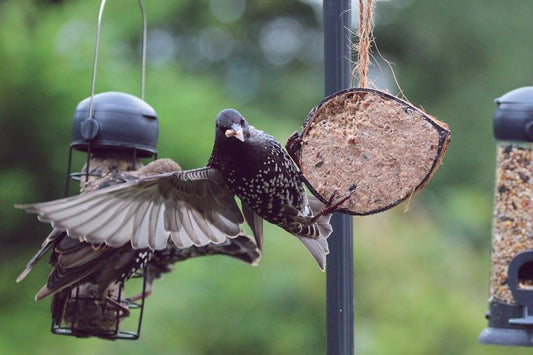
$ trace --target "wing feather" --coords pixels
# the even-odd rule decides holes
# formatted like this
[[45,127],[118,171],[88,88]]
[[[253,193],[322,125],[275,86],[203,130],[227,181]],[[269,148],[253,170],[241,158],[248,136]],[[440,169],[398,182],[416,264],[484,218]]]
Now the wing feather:
[[150,234],[149,225],[150,215],[149,211],[150,211],[155,201],[146,200],[148,201],[143,201],[135,217],[139,221],[134,225],[136,228],[135,233],[132,237],[131,244],[133,248],[141,249],[142,248],[148,248],[148,238],[145,237]]
[[38,215],[40,220],[50,223],[57,229],[66,231],[70,237],[81,238],[90,243],[105,243],[114,247],[121,246],[129,242],[135,248],[164,249],[170,237],[179,247],[200,246],[210,243],[220,243],[228,237],[232,238],[238,236],[244,219],[233,195],[224,183],[220,171],[212,168],[203,168],[185,171],[175,170],[175,166],[167,167],[156,161],[138,171],[136,180],[91,191],[75,196],[48,202],[14,206]]
[[250,227],[254,236],[257,246],[262,251],[263,239],[263,218],[261,217],[245,204],[243,204],[242,208],[246,221]]

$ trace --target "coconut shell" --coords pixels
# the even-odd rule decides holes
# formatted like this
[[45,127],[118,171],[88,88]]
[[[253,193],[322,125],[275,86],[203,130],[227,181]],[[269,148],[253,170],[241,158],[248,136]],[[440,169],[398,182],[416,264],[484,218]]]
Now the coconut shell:
[[450,140],[450,132],[447,125],[401,99],[377,90],[362,88],[355,88],[338,92],[326,98],[317,106],[312,109],[304,122],[302,135],[288,140],[287,149],[300,168],[310,190],[316,197],[325,202],[346,196],[352,191],[351,197],[341,205],[339,212],[357,215],[366,215],[386,210],[398,204],[426,185],[440,165]]

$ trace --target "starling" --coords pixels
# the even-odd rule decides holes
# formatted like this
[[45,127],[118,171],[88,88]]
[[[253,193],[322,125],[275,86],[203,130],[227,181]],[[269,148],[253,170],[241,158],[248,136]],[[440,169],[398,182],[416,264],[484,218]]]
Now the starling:
[[[134,250],[127,246],[131,250],[121,249],[124,245],[119,248],[112,248],[102,244],[90,244],[77,239],[67,238],[67,232],[55,227],[50,234],[44,241],[40,249],[28,263],[26,268],[17,279],[18,283],[29,273],[33,267],[49,250],[53,250],[50,263],[54,269],[50,275],[47,285],[43,287],[36,296],[38,300],[91,276],[94,271],[99,269],[111,258],[118,262],[112,267],[119,269],[129,262],[123,260],[139,258],[144,259],[149,249]],[[85,168],[80,176],[83,176],[81,184],[82,193],[87,193],[92,190],[98,189],[123,183],[134,178],[128,173],[143,166],[139,160],[133,161],[129,155],[123,152],[101,153],[92,154],[89,161],[90,171],[86,173]],[[139,261],[139,267],[144,263]]]
[[[220,244],[214,245],[208,244],[198,248],[193,245],[193,240],[199,239],[194,235],[180,238],[182,245],[189,245],[182,250],[173,243],[168,243],[167,248],[155,252],[148,248],[133,248],[129,240],[119,245],[107,245],[103,243],[91,243],[80,239],[68,238],[65,229],[55,228],[42,244],[41,248],[28,263],[26,268],[17,279],[19,283],[49,250],[53,250],[50,260],[53,269],[49,276],[47,283],[36,295],[36,301],[53,294],[51,310],[54,325],[59,326],[63,320],[73,329],[89,331],[113,329],[116,325],[116,315],[118,311],[121,317],[127,316],[129,312],[126,304],[116,302],[121,282],[128,279],[139,270],[146,267],[147,283],[147,295],[151,292],[153,280],[165,272],[169,272],[171,264],[197,256],[220,254],[232,256],[254,265],[259,261],[260,254],[254,242],[246,235],[238,235],[234,241],[223,238]],[[137,160],[133,162],[130,155],[123,152],[100,152],[92,155],[89,163],[90,171],[82,173],[82,195],[98,190],[137,180],[141,176],[160,173],[166,170],[180,171],[179,165],[163,159],[149,169],[138,171],[143,165]],[[73,296],[82,296],[83,302],[69,302]],[[189,212],[191,218],[200,218],[193,212]],[[137,299],[146,296],[142,294],[133,297]]]
[[[324,205],[312,195],[306,194],[301,174],[289,156],[272,136],[249,125],[244,117],[237,110],[227,109],[220,112],[216,118],[215,141],[212,154],[207,165],[221,171],[223,177],[232,192],[240,198],[246,220],[251,225],[261,224],[261,218],[277,225],[294,235],[306,246],[318,263],[321,269],[325,268],[326,256],[329,252],[326,239],[331,233],[330,214],[321,214]],[[257,245],[261,246],[262,242],[260,238]]]
[[[37,213],[42,221],[49,222],[58,229],[66,231],[70,237],[80,238],[94,244],[104,243],[109,246],[118,247],[129,241],[134,249],[149,248],[153,250],[166,249],[169,238],[180,248],[220,243],[228,238],[236,237],[245,218],[252,230],[257,244],[261,250],[263,235],[263,219],[279,226],[297,237],[311,253],[321,269],[325,268],[326,256],[329,252],[326,239],[332,231],[329,221],[330,215],[342,201],[325,205],[313,196],[306,194],[301,174],[287,154],[273,137],[249,125],[240,113],[232,109],[225,109],[219,113],[216,119],[215,140],[213,150],[206,167],[183,171],[176,168],[177,164],[168,159],[157,160],[136,172],[131,174],[134,179],[126,183],[55,201],[15,206],[31,213]],[[243,216],[234,199],[235,194],[241,199]]]
[[[53,268],[46,283],[36,295],[36,301],[53,294],[51,309],[54,325],[60,325],[65,314],[69,314],[71,319],[77,319],[78,323],[70,325],[74,328],[80,328],[79,320],[85,320],[84,325],[97,324],[104,329],[106,322],[101,320],[106,319],[109,326],[115,326],[117,320],[108,314],[114,314],[117,309],[127,316],[128,311],[125,306],[117,304],[110,295],[116,294],[121,281],[126,280],[138,270],[143,268],[151,256],[151,252],[148,248],[140,249],[134,249],[128,244],[115,248],[101,244],[97,245],[67,237],[67,233],[63,230],[55,228],[44,241],[40,249],[28,263],[25,269],[17,279],[17,283],[25,278],[34,266],[48,251],[52,250],[50,264]],[[123,183],[132,178],[127,172],[140,168],[143,164],[138,160],[134,160],[124,152],[99,152],[90,156],[89,163],[80,175],[83,194],[96,189]],[[84,304],[84,309],[81,313],[73,311],[69,301],[73,292],[85,298],[90,298],[94,300],[91,310],[87,309],[88,303]],[[115,307],[104,307],[105,302]],[[73,313],[80,313],[79,317],[73,317]],[[90,313],[91,321],[86,320]],[[107,314],[102,310],[108,310]],[[85,171],[89,167],[90,171]]]

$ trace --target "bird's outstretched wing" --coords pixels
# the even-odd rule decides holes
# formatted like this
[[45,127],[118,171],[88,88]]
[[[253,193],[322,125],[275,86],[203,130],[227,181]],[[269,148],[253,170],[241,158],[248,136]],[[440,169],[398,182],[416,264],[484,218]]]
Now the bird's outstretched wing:
[[209,244],[200,247],[192,246],[188,248],[181,248],[171,245],[163,250],[155,251],[146,268],[147,282],[146,288],[150,291],[154,279],[160,278],[162,274],[171,272],[173,269],[173,264],[193,258],[202,256],[217,255],[225,255],[240,260],[253,266],[258,265],[262,255],[254,240],[243,233],[238,236],[218,244]]
[[27,264],[26,267],[21,274],[17,277],[16,281],[17,283],[23,280],[29,273],[33,268],[49,250],[54,249],[55,247],[64,236],[65,232],[57,230],[58,229],[53,229],[52,231],[43,242],[40,249],[37,252],[30,260]]
[[[52,260],[55,265],[48,278],[47,284],[42,287],[35,297],[36,300],[40,300],[49,295],[54,294],[70,286],[74,286],[97,270],[101,268],[112,260],[118,264],[117,256],[128,253],[133,254],[138,251],[125,246],[121,248],[112,248],[104,246],[98,248],[86,243],[81,243],[71,238],[63,237],[57,244],[54,249]],[[114,265],[114,269],[124,268],[124,262],[119,265]]]
[[69,236],[95,244],[104,243],[113,247],[119,247],[131,241],[132,248],[149,248],[157,250],[164,249],[170,237],[178,247],[201,246],[210,243],[221,243],[228,237],[239,236],[240,226],[244,220],[232,194],[224,184],[219,170],[212,168],[202,168],[193,170],[161,172],[166,170],[165,159],[155,161],[138,171],[137,178],[133,181],[92,191],[75,196],[48,202],[19,205],[14,206],[39,215],[41,221],[51,223],[54,228],[66,231]]

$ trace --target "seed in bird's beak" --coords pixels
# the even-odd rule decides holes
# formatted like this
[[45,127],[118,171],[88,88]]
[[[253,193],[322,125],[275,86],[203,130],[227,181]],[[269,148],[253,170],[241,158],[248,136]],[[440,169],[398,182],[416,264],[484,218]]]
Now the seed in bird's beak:
[[241,141],[242,142],[244,142],[244,137],[243,130],[241,126],[237,124],[233,124],[231,129],[226,130],[225,132],[225,136],[229,138],[234,137]]

